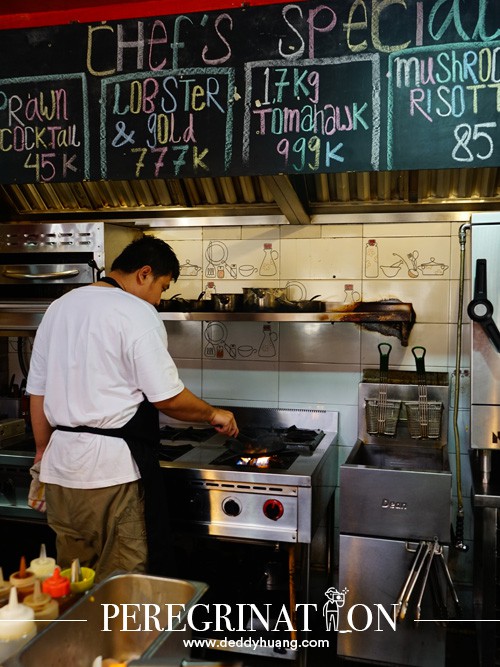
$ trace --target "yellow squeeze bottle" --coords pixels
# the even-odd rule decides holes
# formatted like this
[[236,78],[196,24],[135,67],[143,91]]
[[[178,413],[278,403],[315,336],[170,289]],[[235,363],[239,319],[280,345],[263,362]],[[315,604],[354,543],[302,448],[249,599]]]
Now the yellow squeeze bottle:
[[41,582],[36,579],[34,586],[34,590],[33,594],[27,596],[24,600],[24,604],[34,610],[34,617],[38,631],[42,630],[46,626],[48,621],[56,619],[59,615],[59,603],[47,593],[42,592],[41,587]]

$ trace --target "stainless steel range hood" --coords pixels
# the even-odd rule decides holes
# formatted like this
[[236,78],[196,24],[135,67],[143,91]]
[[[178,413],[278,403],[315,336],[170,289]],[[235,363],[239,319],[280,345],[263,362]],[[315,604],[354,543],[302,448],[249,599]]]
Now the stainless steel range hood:
[[439,211],[461,211],[498,209],[500,202],[500,171],[496,168],[463,169],[294,175],[254,176],[92,182],[19,184],[0,185],[0,219],[5,221],[54,220],[65,220],[85,216],[86,220],[98,219],[143,227],[174,226],[282,224],[309,224],[320,214],[345,214]]

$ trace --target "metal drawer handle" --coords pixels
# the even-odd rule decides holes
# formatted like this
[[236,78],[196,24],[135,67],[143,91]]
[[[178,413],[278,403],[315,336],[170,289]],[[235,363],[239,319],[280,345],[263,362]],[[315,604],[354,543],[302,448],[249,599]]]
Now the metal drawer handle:
[[66,271],[43,273],[35,274],[29,273],[25,273],[9,270],[5,270],[3,274],[6,277],[17,279],[42,279],[65,278],[75,276],[79,274],[79,269],[71,269]]

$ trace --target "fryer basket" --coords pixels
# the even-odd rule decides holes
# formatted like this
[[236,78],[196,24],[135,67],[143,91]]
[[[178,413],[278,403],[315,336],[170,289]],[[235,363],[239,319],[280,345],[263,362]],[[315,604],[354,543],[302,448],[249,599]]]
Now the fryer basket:
[[387,435],[392,436],[395,434],[401,406],[401,400],[395,400],[389,399],[382,402],[377,399],[365,399],[366,425],[366,429],[369,434],[376,435]]
[[[441,416],[444,404],[440,401],[427,401],[423,404],[418,401],[405,402],[405,406],[407,418],[408,429],[411,437],[415,439],[439,439],[441,430]],[[426,409],[427,415],[421,415],[421,408]]]

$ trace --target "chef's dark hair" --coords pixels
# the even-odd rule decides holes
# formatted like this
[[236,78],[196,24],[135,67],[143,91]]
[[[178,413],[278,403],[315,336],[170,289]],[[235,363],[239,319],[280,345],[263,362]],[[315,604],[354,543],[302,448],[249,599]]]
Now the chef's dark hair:
[[126,273],[131,273],[147,265],[151,267],[153,274],[156,278],[162,276],[171,275],[172,280],[175,282],[179,276],[180,270],[179,261],[171,247],[165,242],[158,238],[151,236],[144,236],[129,244],[112,263],[111,270],[120,270]]

